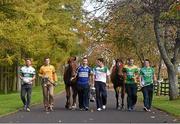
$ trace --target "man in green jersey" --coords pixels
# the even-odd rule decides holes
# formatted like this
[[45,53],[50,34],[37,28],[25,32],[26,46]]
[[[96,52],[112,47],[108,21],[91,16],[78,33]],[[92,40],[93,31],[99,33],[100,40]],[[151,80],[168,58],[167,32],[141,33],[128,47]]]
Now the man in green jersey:
[[127,105],[128,111],[130,111],[134,110],[136,102],[137,102],[137,79],[139,75],[138,74],[139,71],[137,66],[134,65],[134,60],[131,58],[129,58],[127,63],[128,64],[124,66],[123,70],[125,81],[125,85],[127,96]]
[[151,108],[152,101],[153,95],[153,81],[156,81],[156,77],[154,71],[155,70],[151,67],[150,66],[150,62],[147,58],[144,62],[144,68],[143,66],[140,70],[140,84],[142,88],[142,90],[144,101],[143,99],[144,105],[144,110],[147,111],[152,111],[150,110]]
[[104,65],[104,59],[102,58],[98,58],[96,62],[97,64],[98,65],[94,68],[93,69],[93,84],[91,85],[95,86],[96,96],[96,101],[97,111],[101,111],[102,109],[106,109],[107,97],[107,92],[106,87],[107,83],[106,82],[110,83],[110,72],[107,66]]

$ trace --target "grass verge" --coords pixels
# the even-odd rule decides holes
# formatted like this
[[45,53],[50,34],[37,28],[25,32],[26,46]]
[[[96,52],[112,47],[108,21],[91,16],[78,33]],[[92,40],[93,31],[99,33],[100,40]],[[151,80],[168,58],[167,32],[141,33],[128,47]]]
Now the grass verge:
[[[20,97],[20,92],[15,92],[17,93],[10,93],[6,95],[2,94],[0,96],[0,116],[6,115],[11,113],[14,112],[15,112],[22,108],[23,105],[21,100]],[[38,87],[33,87],[32,91],[31,104],[32,105],[40,103],[42,103],[42,99],[43,99],[41,86],[36,86]],[[55,94],[59,93],[64,90],[64,86],[65,85],[61,84],[56,87],[55,88]]]
[[[168,96],[156,96],[154,93],[153,100],[152,107],[153,105],[153,107],[166,112],[179,118],[180,118],[180,98],[176,100],[170,101]],[[142,101],[143,101],[143,98],[142,93],[138,93],[139,100]]]

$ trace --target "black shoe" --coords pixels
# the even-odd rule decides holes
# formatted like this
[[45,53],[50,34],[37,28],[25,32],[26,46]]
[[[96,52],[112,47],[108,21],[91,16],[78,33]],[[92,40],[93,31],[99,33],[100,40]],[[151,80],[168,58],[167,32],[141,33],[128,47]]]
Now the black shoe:
[[150,111],[145,107],[142,109],[147,112]]
[[87,107],[85,107],[85,111],[88,111],[90,109]]

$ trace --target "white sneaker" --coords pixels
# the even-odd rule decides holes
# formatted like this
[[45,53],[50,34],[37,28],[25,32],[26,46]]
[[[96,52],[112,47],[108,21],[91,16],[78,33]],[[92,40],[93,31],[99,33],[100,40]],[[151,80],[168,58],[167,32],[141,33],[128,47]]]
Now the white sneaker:
[[76,109],[77,107],[75,103],[72,107],[72,109]]
[[103,109],[99,108],[98,107],[97,111],[101,111]]
[[30,112],[30,108],[27,108],[26,111],[29,112]]
[[102,107],[105,111],[106,107],[104,104]]
[[148,112],[151,112],[151,109],[148,109]]

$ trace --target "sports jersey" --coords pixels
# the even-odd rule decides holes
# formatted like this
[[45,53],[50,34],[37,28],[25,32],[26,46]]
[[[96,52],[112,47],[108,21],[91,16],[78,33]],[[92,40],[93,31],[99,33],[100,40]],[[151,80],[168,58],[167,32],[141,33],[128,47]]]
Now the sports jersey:
[[89,82],[89,75],[91,72],[91,68],[87,66],[81,66],[77,69],[77,73],[78,81],[77,79],[78,84],[88,84]]
[[144,87],[145,86],[149,85],[153,83],[154,69],[152,67],[148,67],[147,69],[147,67],[143,67],[143,69],[142,67],[140,71],[141,79],[141,83]]
[[20,74],[22,77],[22,84],[32,84],[32,79],[35,74],[35,69],[31,66],[27,67],[29,66],[23,66],[23,68],[22,66],[20,70]]
[[105,83],[106,83],[106,79],[108,75],[109,77],[110,73],[109,69],[105,66],[101,67],[96,67],[93,69],[93,73],[95,76],[95,81],[99,81]]
[[47,77],[52,81],[57,81],[57,77],[54,66],[52,65],[45,65],[41,66],[41,67],[39,71],[39,75],[43,77]]
[[138,67],[134,65],[132,66],[125,65],[123,69],[123,71],[126,75],[126,81],[125,79],[126,84],[131,84],[135,83],[135,79],[133,78],[135,78],[135,74],[139,72],[138,68],[136,68]]

